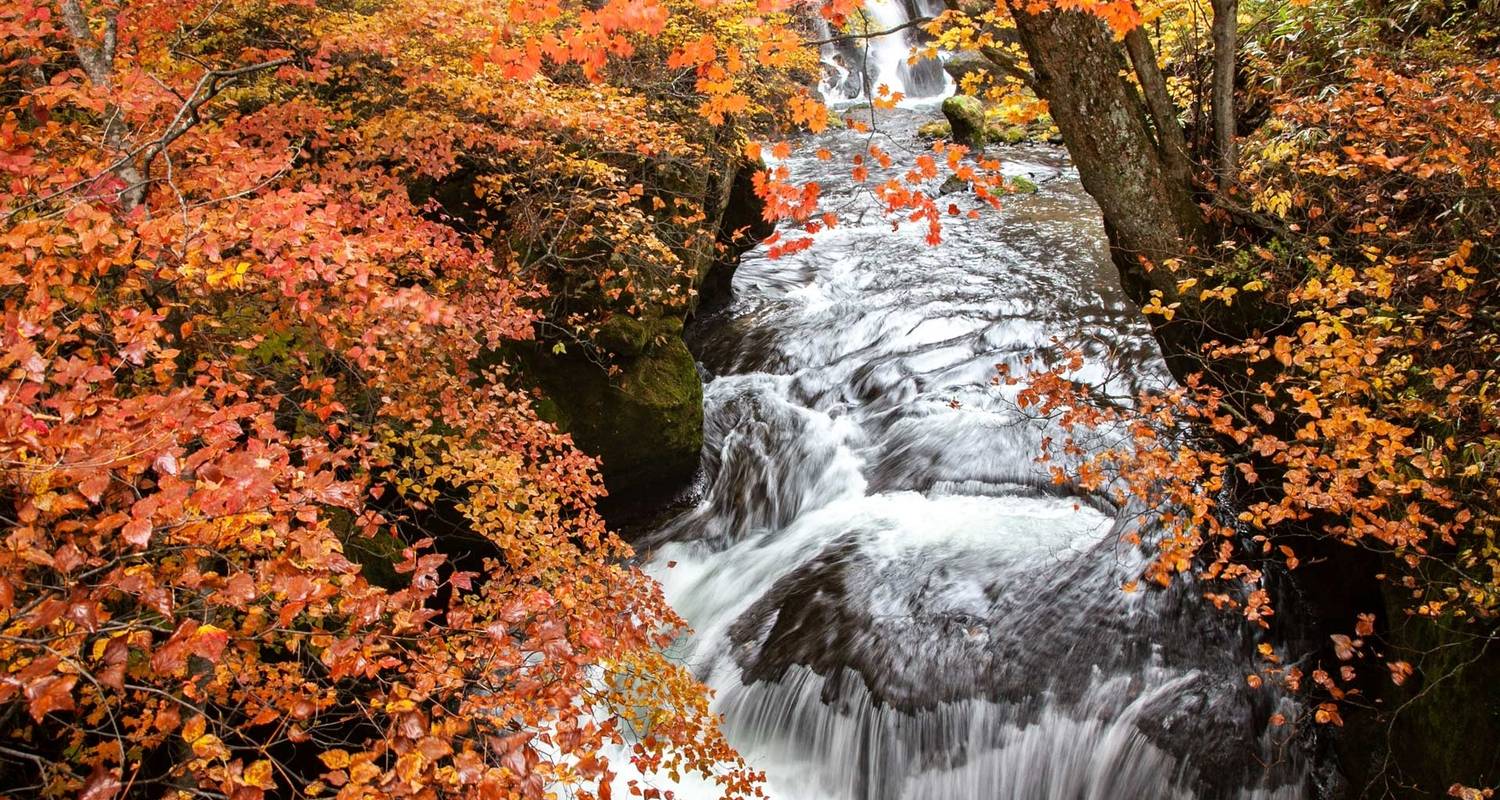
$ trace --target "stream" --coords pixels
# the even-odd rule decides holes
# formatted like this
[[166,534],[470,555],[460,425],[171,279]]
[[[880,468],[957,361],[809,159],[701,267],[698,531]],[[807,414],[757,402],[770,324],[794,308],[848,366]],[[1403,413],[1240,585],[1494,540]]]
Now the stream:
[[[1035,460],[1048,429],[1016,410],[1012,390],[992,385],[1000,363],[1024,374],[1027,356],[1047,364],[1068,344],[1083,346],[1087,359],[1077,378],[1106,383],[1118,394],[1171,382],[1143,320],[1120,290],[1096,210],[1059,148],[1021,146],[997,150],[1008,174],[1024,174],[1041,187],[1036,194],[1007,197],[1002,211],[946,220],[942,245],[926,245],[919,225],[893,229],[871,196],[849,179],[849,159],[865,147],[868,136],[845,130],[821,134],[785,162],[797,179],[817,181],[843,221],[808,250],[773,260],[761,248],[746,255],[734,279],[732,302],[696,323],[692,341],[705,377],[706,442],[700,478],[686,510],[637,542],[647,569],[695,631],[672,651],[712,688],[730,740],[768,778],[767,795],[792,800],[1131,800],[1135,798],[1248,798],[1286,800],[1308,796],[1308,759],[1267,722],[1273,713],[1298,714],[1294,703],[1272,689],[1248,687],[1257,639],[1231,614],[1207,608],[1190,586],[1127,594],[1120,586],[1139,575],[1145,555],[1120,539],[1137,515],[1100,497],[1072,496],[1054,486]],[[921,152],[914,128],[937,115],[932,99],[878,117],[882,148]],[[671,785],[676,797],[713,797],[711,786]],[[944,196],[964,209],[979,207],[971,194]]]

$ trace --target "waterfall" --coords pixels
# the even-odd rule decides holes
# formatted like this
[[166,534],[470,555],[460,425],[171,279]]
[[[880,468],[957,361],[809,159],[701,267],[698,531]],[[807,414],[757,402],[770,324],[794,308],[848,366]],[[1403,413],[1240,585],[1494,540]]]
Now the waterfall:
[[[1120,586],[1139,575],[1150,553],[1126,543],[1141,510],[1055,486],[1035,457],[1054,429],[1015,408],[1015,388],[991,384],[997,368],[1064,362],[1064,342],[1094,342],[1075,378],[1101,384],[1115,397],[1172,381],[1145,324],[1118,284],[1096,210],[1061,153],[1045,149],[1009,151],[1004,169],[1042,184],[1038,194],[1008,199],[1000,217],[953,217],[939,246],[924,244],[921,230],[892,228],[849,181],[847,162],[867,145],[864,135],[849,130],[828,132],[782,163],[842,201],[840,226],[821,232],[813,248],[772,261],[762,249],[746,255],[734,279],[734,299],[693,333],[693,345],[707,373],[703,473],[696,505],[637,542],[645,567],[694,630],[670,652],[712,688],[730,743],[768,776],[767,795],[784,800],[1300,800],[1306,796],[1307,756],[1268,719],[1307,713],[1272,685],[1249,687],[1259,633],[1207,605],[1192,585],[1126,594]],[[880,119],[895,148],[921,149],[913,129],[931,115],[899,108]],[[685,800],[717,797],[711,784],[650,780]],[[895,73],[890,50],[871,49],[872,72]],[[965,211],[979,201],[949,194]],[[816,146],[833,151],[827,162],[813,156]]]
[[[824,75],[819,87],[826,101],[833,106],[868,100],[881,85],[914,100],[944,96],[952,91],[952,82],[944,71],[940,59],[920,58],[911,64],[912,48],[921,41],[921,33],[914,26],[876,36],[846,38],[821,46],[820,56],[824,69]],[[940,14],[942,5],[939,0],[866,0],[864,10],[867,33],[891,31],[920,17]],[[825,40],[836,38],[826,21],[819,17],[816,22],[819,38]]]

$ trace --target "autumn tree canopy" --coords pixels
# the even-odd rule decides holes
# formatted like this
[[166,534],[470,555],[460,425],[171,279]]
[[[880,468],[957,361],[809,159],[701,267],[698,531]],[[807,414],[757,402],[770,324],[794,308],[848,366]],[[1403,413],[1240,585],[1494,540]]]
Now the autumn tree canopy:
[[[693,209],[644,198],[632,164],[702,157],[703,128],[767,120],[769,98],[800,95],[790,72],[802,62],[780,11],[745,4],[376,2],[22,2],[0,10],[3,356],[4,547],[0,549],[0,770],[10,793],[58,797],[323,795],[609,796],[616,752],[642,772],[702,772],[734,796],[751,790],[753,776],[721,739],[698,684],[661,653],[681,624],[593,509],[601,488],[592,462],[535,414],[531,395],[510,376],[506,345],[535,336],[559,269],[623,306],[684,292],[664,231]],[[433,196],[457,174],[482,205],[512,212],[458,218]],[[528,226],[546,230],[550,253],[524,253],[505,235]],[[692,54],[708,44],[722,64]]]

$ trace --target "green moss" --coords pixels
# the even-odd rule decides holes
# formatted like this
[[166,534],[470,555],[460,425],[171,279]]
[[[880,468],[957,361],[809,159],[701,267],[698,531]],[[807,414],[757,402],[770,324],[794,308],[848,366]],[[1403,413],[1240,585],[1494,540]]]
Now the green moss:
[[372,584],[390,590],[397,590],[409,584],[405,577],[395,569],[404,559],[405,542],[390,533],[382,531],[368,537],[355,530],[353,514],[344,509],[333,509],[328,512],[330,528],[340,540],[347,558],[360,566],[362,575]]
[[646,323],[627,314],[616,314],[609,317],[600,327],[594,338],[595,342],[613,354],[632,356],[640,355],[646,348],[651,338],[652,331]]
[[395,569],[404,559],[403,552],[406,544],[390,533],[382,532],[370,537],[354,535],[347,538],[344,543],[346,556],[352,561],[360,565],[362,573],[371,584],[393,590],[402,588],[406,583],[405,577]]
[[1002,142],[1008,144],[1017,144],[1028,140],[1030,136],[1026,128],[1022,126],[1010,125],[1012,126],[990,125],[986,127],[986,140],[992,142]]
[[985,144],[985,120],[983,104],[978,98],[965,95],[955,95],[944,99],[942,106],[942,111],[950,126],[953,141],[977,149]]
[[917,132],[920,137],[927,139],[946,139],[950,138],[952,132],[951,127],[947,121],[940,120],[925,123],[918,127]]
[[1388,586],[1383,591],[1388,618],[1396,621],[1381,635],[1385,661],[1405,660],[1414,667],[1414,675],[1399,687],[1381,674],[1371,681],[1373,708],[1351,708],[1339,750],[1343,769],[1356,787],[1380,780],[1405,787],[1402,798],[1445,798],[1449,785],[1492,786],[1500,777],[1500,694],[1500,647],[1487,640],[1482,623],[1454,616],[1436,620],[1405,615],[1411,597]]
[[1031,194],[1037,192],[1038,188],[1037,184],[1025,176],[1016,176],[1007,180],[1013,193],[1024,194]]
[[680,337],[680,320],[661,320],[654,323],[652,340],[640,355],[615,359],[615,373],[575,352],[555,354],[540,345],[520,351],[524,375],[541,387],[545,400],[537,410],[571,435],[580,449],[601,459],[601,470],[614,505],[655,502],[680,488],[695,472],[702,443],[702,388],[694,359]]

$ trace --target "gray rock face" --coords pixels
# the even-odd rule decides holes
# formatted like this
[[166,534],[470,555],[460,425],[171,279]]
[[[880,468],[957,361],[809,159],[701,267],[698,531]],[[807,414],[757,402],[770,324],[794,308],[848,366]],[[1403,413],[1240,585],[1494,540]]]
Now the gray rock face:
[[992,68],[988,60],[978,53],[970,51],[961,51],[948,58],[943,65],[944,69],[961,88],[965,78],[973,74],[989,72]]

